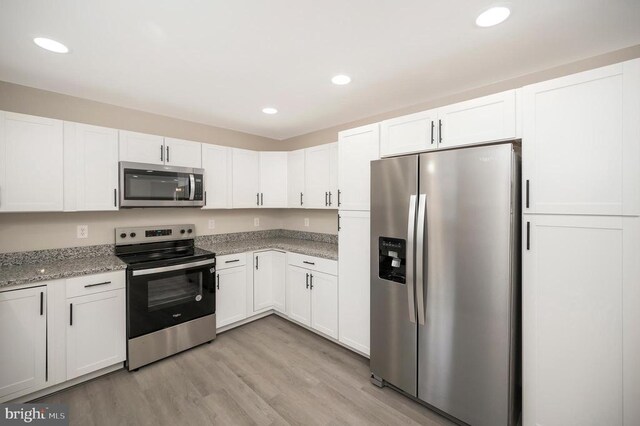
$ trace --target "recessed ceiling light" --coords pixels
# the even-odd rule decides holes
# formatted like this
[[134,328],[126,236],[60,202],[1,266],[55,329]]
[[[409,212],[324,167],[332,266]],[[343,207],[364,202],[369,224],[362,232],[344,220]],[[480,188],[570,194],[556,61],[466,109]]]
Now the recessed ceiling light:
[[262,109],[262,111],[263,113],[272,115],[277,113],[279,111],[275,108],[271,107],[266,107]]
[[38,37],[33,39],[34,43],[40,47],[49,51],[57,53],[68,53],[69,51],[68,47],[61,43],[57,41],[46,38]]
[[345,85],[350,83],[351,82],[351,78],[349,76],[345,75],[335,75],[331,80],[333,84],[340,85]]
[[480,27],[490,27],[501,23],[506,20],[510,16],[510,12],[509,8],[502,6],[498,6],[496,7],[492,7],[483,12],[478,16],[476,20],[476,24]]

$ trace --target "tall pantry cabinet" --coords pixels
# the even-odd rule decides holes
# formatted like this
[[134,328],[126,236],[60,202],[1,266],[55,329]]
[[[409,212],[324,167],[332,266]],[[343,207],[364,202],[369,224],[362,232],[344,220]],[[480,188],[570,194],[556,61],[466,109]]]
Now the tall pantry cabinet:
[[370,270],[370,162],[380,158],[380,140],[379,123],[340,132],[338,146],[339,155],[338,180],[338,201],[339,215],[338,219],[339,235],[339,341],[367,356],[370,350],[370,282],[369,278]]
[[523,92],[523,426],[600,424],[632,426],[640,423],[640,236],[640,60],[634,60],[527,86]]

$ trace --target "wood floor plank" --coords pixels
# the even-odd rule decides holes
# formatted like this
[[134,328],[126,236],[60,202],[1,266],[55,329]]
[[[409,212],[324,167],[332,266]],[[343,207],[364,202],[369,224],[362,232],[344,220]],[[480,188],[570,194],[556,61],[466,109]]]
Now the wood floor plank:
[[273,315],[223,333],[213,343],[200,346],[144,367],[136,372],[119,371],[41,399],[45,402],[65,403],[69,405],[71,425],[257,425],[412,425],[449,426],[453,424],[436,413],[389,388],[380,389],[369,382],[369,367],[368,360],[297,325]]

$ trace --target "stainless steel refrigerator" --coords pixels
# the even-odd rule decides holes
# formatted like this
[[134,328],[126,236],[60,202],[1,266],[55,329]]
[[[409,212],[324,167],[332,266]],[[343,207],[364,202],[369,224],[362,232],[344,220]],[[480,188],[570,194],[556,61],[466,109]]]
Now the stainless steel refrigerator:
[[379,385],[390,385],[464,423],[476,426],[515,425],[519,414],[519,398],[520,258],[520,145],[514,142],[449,150],[380,160],[371,163],[371,345],[370,364],[373,382]]

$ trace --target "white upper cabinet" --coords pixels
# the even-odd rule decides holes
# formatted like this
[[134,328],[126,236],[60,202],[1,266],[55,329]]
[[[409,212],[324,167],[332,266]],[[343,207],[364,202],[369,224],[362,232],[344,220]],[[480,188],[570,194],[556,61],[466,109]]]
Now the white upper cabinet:
[[165,164],[172,166],[198,168],[202,168],[201,153],[201,143],[197,142],[171,138],[164,138],[165,150]]
[[282,208],[287,207],[287,152],[268,152],[259,152],[260,160],[260,207]]
[[0,211],[63,211],[63,121],[8,112],[0,112]]
[[202,209],[223,209],[232,207],[232,148],[202,143],[201,145],[202,153],[202,167],[205,171],[205,205]]
[[380,153],[382,157],[418,152],[422,152],[437,149],[438,145],[437,140],[437,110],[434,109],[387,120],[381,122],[381,126]]
[[513,139],[517,138],[516,131],[516,90],[503,92],[466,101],[438,108],[438,142],[439,148],[447,148],[456,146]]
[[370,282],[369,278],[370,270],[370,213],[357,211],[339,211],[339,258],[338,262],[339,274],[339,338],[340,342],[366,355],[370,353]]
[[45,286],[4,292],[0,292],[0,334],[2,341],[0,348],[0,402],[8,401],[16,395],[21,395],[37,390],[45,385],[46,377],[47,353],[47,321],[46,300],[47,290]]
[[119,155],[120,161],[124,161],[145,163],[163,165],[165,162],[164,138],[160,136],[120,130],[119,135]]
[[287,203],[288,207],[297,208],[305,207],[304,204],[305,182],[305,152],[304,148],[299,150],[287,152],[287,184],[288,190]]
[[379,123],[369,125],[345,131],[339,132],[339,206],[340,210],[357,210],[368,211],[370,207],[370,162],[379,159]]
[[337,143],[330,143],[305,149],[305,188],[303,202],[305,208],[324,209],[337,209],[337,164],[338,160]]
[[232,203],[234,208],[256,208],[260,206],[260,153],[255,151],[233,148],[232,153],[233,160],[232,163],[233,176],[232,180],[233,194],[233,199]]
[[634,60],[524,87],[523,116],[523,213],[531,213],[617,215],[621,214],[640,215],[640,61]]
[[523,225],[523,390],[523,425],[640,425],[640,410],[637,402],[640,395],[640,366],[637,361],[640,348],[640,269],[638,261],[640,250],[640,218],[634,217],[547,215],[526,215]]
[[118,210],[118,130],[77,123],[64,122],[64,211],[97,211]]

